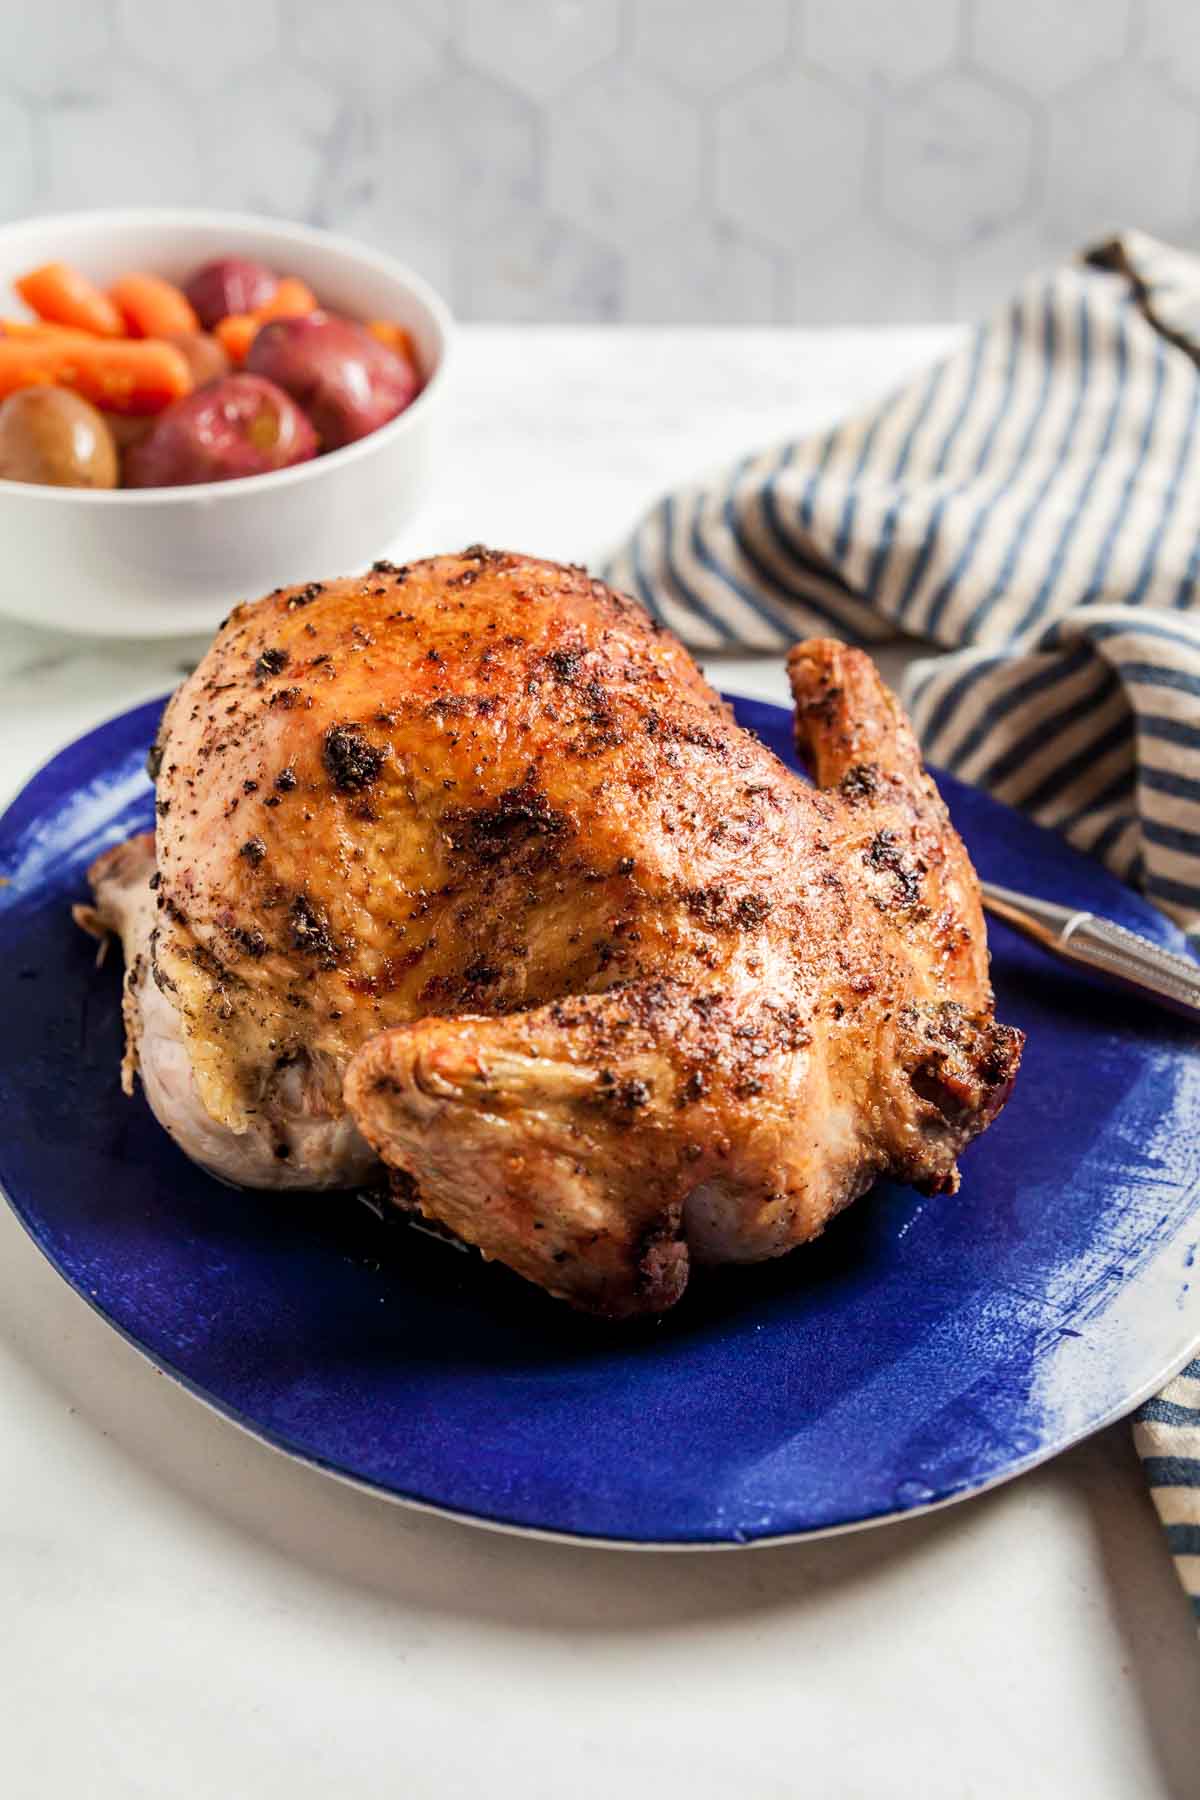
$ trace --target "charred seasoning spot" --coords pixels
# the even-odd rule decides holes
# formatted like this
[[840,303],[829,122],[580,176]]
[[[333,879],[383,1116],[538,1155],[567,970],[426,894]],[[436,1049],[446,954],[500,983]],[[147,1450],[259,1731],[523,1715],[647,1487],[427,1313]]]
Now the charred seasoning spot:
[[327,915],[306,895],[302,893],[296,896],[289,909],[288,918],[294,947],[304,954],[314,957],[322,968],[336,967],[337,954]]
[[357,725],[337,725],[326,731],[323,743],[323,762],[336,788],[345,793],[361,792],[376,780],[385,759],[386,752],[371,745]]
[[601,1099],[607,1104],[623,1112],[632,1114],[648,1105],[651,1097],[651,1090],[646,1082],[638,1078],[619,1080],[611,1069],[603,1069],[599,1072],[598,1083]]
[[164,753],[160,743],[154,742],[147,753],[146,764],[146,771],[151,781],[156,781],[161,770]]
[[864,854],[864,862],[872,869],[888,873],[897,884],[897,895],[893,904],[906,907],[917,904],[921,891],[921,870],[906,860],[895,833],[884,829],[877,834]]
[[568,649],[557,649],[548,653],[545,659],[546,665],[560,681],[569,682],[574,680],[580,669],[582,659],[580,651]]
[[686,889],[682,895],[684,903],[692,915],[711,927],[720,923],[725,904],[725,892],[718,886]]
[[879,791],[880,777],[878,767],[869,765],[856,765],[847,770],[839,784],[839,789],[843,797],[852,801],[872,797]]
[[259,681],[263,681],[269,677],[281,673],[289,661],[288,652],[282,648],[272,647],[263,650],[254,661],[254,672]]
[[309,605],[325,591],[325,585],[321,582],[312,582],[297,590],[288,600],[287,605],[289,610]]
[[266,846],[261,837],[254,836],[244,842],[240,848],[239,855],[254,865],[261,864],[266,854]]
[[569,828],[566,816],[552,808],[536,784],[531,770],[520,785],[503,792],[492,806],[477,810],[449,809],[444,817],[452,847],[486,865],[501,861],[520,848],[538,843],[547,851],[551,842],[566,835]]
[[718,884],[706,887],[684,890],[681,896],[691,915],[710,929],[733,927],[749,930],[761,925],[770,910],[770,902],[760,894],[749,892],[734,897]]
[[1016,1028],[993,1022],[987,1027],[984,1050],[976,1065],[976,1072],[985,1086],[994,1087],[1012,1080],[1018,1070],[1025,1036]]
[[770,903],[764,896],[753,893],[747,893],[740,896],[734,904],[733,915],[736,923],[748,930],[761,924],[770,910]]
[[275,788],[281,792],[290,792],[296,788],[298,781],[294,768],[288,766],[280,770],[276,776],[274,784]]

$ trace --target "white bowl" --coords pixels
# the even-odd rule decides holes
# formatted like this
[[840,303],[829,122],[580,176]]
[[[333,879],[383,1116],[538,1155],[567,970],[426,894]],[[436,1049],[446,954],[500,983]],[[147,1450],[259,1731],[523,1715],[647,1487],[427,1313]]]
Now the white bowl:
[[226,254],[250,256],[306,281],[328,308],[359,318],[388,318],[413,334],[426,386],[401,416],[352,445],[290,469],[251,478],[165,489],[90,491],[0,481],[0,611],[32,623],[96,635],[158,637],[212,629],[239,599],[255,597],[277,585],[354,572],[385,550],[424,493],[430,471],[431,433],[441,400],[451,329],[449,310],[427,283],[388,257],[324,231],[245,215],[183,210],[136,209],[41,217],[0,227],[0,313],[17,310],[6,294],[13,278],[48,260],[66,260],[103,285],[127,270],[146,269],[181,281],[207,260]]

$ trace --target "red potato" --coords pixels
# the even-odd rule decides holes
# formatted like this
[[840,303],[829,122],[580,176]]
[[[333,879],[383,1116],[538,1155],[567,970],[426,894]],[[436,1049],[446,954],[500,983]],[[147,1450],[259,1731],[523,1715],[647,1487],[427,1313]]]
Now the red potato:
[[287,394],[272,383],[255,375],[235,374],[218,379],[167,408],[148,436],[127,451],[123,467],[125,486],[141,488],[186,485],[258,475],[306,461],[316,455],[319,443],[312,425]]
[[228,257],[211,262],[195,272],[186,284],[184,291],[203,328],[211,331],[219,320],[231,314],[250,313],[270,302],[279,284],[276,275],[262,263],[237,257]]
[[[103,411],[103,417],[122,461],[133,445],[142,441],[154,427],[156,421],[153,415],[123,415]],[[125,485],[123,480],[117,485]]]
[[279,384],[302,407],[314,425],[325,450],[337,449],[374,431],[403,411],[417,395],[420,380],[410,360],[380,342],[361,325],[320,311],[308,316],[275,320],[260,328],[248,352],[245,368]]
[[223,346],[215,336],[201,332],[190,332],[170,336],[166,339],[183,355],[191,373],[194,387],[198,388],[230,372],[231,361]]

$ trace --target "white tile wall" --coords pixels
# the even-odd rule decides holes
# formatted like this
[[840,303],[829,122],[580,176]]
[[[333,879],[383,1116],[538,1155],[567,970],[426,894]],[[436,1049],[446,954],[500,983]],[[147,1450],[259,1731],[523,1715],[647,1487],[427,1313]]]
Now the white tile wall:
[[949,257],[968,254],[974,246],[1019,220],[1031,201],[1036,118],[1029,99],[998,86],[989,75],[952,69],[939,72],[894,99],[883,118],[880,199],[884,219],[901,238]]
[[[1069,83],[1082,80],[1120,59],[1131,37],[1132,0],[1055,0],[1037,0],[1036,4],[1013,4],[1011,0],[975,0],[973,28],[968,35],[968,44],[980,65],[1026,93],[1047,99]],[[1177,8],[1181,15],[1190,9],[1185,0]]]
[[719,216],[783,250],[799,251],[858,214],[863,200],[871,114],[860,98],[804,69],[758,75],[719,105],[716,115],[715,208]]
[[115,0],[115,17],[118,42],[136,52],[136,61],[172,87],[176,82],[193,97],[219,94],[226,83],[248,71],[259,69],[278,53],[280,37],[279,23],[274,6],[246,6],[243,0],[207,0],[192,13],[192,27],[185,44],[181,41],[177,11],[158,0]]
[[112,202],[215,203],[305,218],[372,238],[424,269],[465,316],[519,319],[854,321],[970,316],[998,300],[1026,273],[1127,222],[1200,246],[1200,0],[506,0],[190,0],[0,0],[0,217]]
[[1091,77],[1065,91],[1051,115],[1045,187],[1046,224],[1052,232],[1065,232],[1073,218],[1098,216],[1120,221],[1135,221],[1151,231],[1195,238],[1195,226],[1179,228],[1196,204],[1197,163],[1200,152],[1200,123],[1196,101],[1174,92],[1147,67],[1104,66]]
[[960,35],[961,0],[809,0],[803,12],[801,49],[817,69],[853,82],[881,101],[904,85],[952,65]]
[[639,4],[631,9],[633,59],[672,88],[706,102],[754,72],[785,59],[790,39],[790,0],[738,0],[738,4],[720,4],[718,0],[655,0],[655,4]]

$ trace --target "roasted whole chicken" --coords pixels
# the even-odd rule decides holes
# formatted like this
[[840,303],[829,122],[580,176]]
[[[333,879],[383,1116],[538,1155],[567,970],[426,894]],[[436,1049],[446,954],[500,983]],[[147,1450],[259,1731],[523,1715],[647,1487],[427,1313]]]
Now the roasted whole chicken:
[[229,1182],[272,1188],[353,1186],[387,1164],[396,1197],[560,1297],[608,1316],[663,1310],[684,1292],[690,1264],[771,1258],[807,1240],[883,1174],[936,1194],[957,1188],[956,1156],[1004,1105],[1020,1059],[1021,1033],[995,1022],[977,880],[899,709],[863,653],[826,640],[800,644],[789,657],[798,747],[817,784],[809,787],[735,721],[681,645],[633,602],[576,569],[478,547],[402,568],[380,563],[364,578],[286,588],[235,610],[167,707],[153,752],[157,831],[107,851],[90,871],[96,906],[80,910],[85,925],[121,933],[126,959],[127,1091],[137,1070],[157,1117],[190,1156]]

